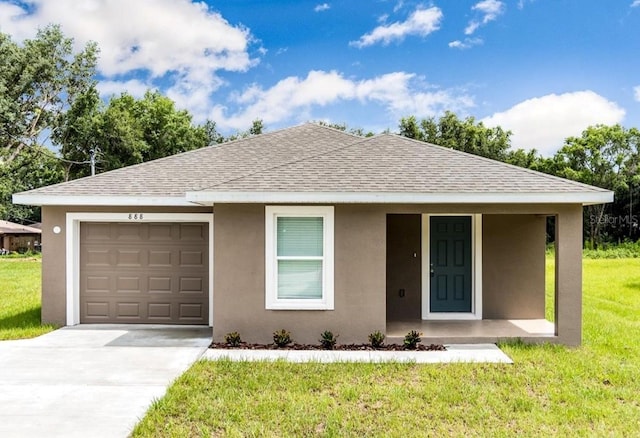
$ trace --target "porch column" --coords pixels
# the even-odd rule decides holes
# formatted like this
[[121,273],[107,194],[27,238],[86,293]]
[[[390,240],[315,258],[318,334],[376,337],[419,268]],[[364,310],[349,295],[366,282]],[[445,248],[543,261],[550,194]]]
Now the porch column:
[[559,343],[572,346],[580,345],[582,337],[581,333],[582,329],[582,241],[583,209],[581,205],[568,205],[560,210],[556,218],[555,258],[555,330]]

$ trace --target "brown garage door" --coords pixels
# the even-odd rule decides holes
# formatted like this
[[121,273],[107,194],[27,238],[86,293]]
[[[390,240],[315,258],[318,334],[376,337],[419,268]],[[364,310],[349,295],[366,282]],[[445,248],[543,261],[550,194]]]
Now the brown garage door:
[[208,223],[97,223],[87,222],[80,225],[80,323],[147,323],[170,324],[208,324],[209,279],[208,274]]

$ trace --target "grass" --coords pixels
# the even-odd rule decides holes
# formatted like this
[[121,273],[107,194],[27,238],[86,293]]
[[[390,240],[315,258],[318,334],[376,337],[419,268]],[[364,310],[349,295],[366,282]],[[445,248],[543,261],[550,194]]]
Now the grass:
[[190,436],[495,436],[637,436],[640,426],[640,275],[640,259],[588,260],[584,260],[584,346],[574,349],[551,345],[531,346],[515,342],[501,346],[515,361],[515,365],[467,364],[421,365],[411,364],[322,364],[198,362],[172,385],[164,398],[155,402],[133,433],[135,437]]
[[41,325],[41,257],[32,257],[9,258],[3,255],[0,259],[0,340],[31,338],[48,332],[56,328],[51,325]]

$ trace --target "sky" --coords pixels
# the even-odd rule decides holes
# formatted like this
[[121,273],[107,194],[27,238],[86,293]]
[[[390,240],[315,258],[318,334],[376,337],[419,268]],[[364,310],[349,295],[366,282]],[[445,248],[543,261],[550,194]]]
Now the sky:
[[262,119],[267,131],[314,121],[337,123],[378,133],[388,129],[394,133],[402,116],[437,117],[448,111],[512,131],[512,148],[535,149],[547,156],[553,154],[568,136],[579,136],[588,125],[619,123],[626,127],[640,127],[640,0],[410,0],[272,1],[246,0],[213,1],[169,0],[0,0],[0,31],[19,41],[35,36],[37,29],[56,22],[80,49],[89,41],[97,42],[101,50],[98,68],[99,89],[105,100],[124,91],[141,97],[147,89],[158,89],[193,114],[196,123],[212,119],[224,135],[248,129],[254,119]]

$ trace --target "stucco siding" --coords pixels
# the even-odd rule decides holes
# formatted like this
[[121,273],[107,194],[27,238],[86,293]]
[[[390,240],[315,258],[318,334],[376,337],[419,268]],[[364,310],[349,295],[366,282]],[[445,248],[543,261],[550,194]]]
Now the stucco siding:
[[483,215],[483,319],[531,319],[544,318],[545,304],[545,243],[546,221],[544,216],[534,215],[489,215]]
[[217,204],[215,208],[214,247],[215,268],[214,273],[214,339],[220,341],[227,332],[238,331],[244,340],[252,342],[270,343],[274,330],[289,329],[295,342],[316,343],[322,331],[329,330],[338,335],[341,343],[366,342],[368,334],[375,330],[385,331],[385,250],[386,216],[379,208],[365,206],[341,205],[335,206],[335,261],[334,270],[335,310],[265,310],[265,218],[264,205],[231,205]]

